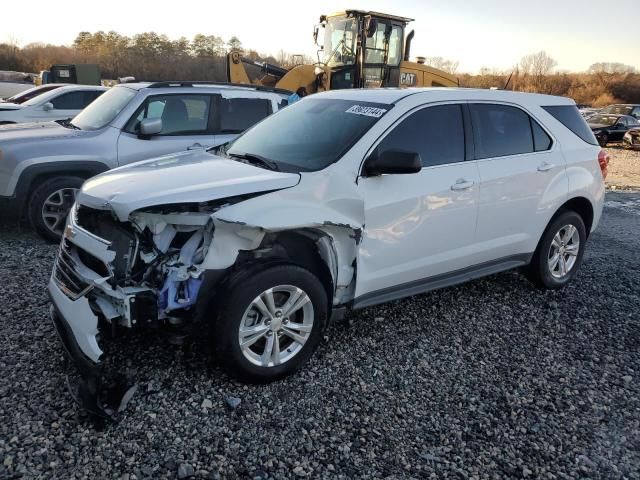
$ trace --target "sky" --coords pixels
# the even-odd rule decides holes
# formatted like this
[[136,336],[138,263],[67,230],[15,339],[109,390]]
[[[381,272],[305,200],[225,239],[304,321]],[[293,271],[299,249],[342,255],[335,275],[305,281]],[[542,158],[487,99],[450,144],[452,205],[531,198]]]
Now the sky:
[[34,42],[58,44],[71,44],[79,31],[114,30],[127,36],[150,30],[174,39],[184,36],[191,39],[196,33],[220,36],[226,40],[235,34],[242,42],[244,47],[275,55],[281,49],[290,53],[317,54],[311,35],[320,15],[348,9],[365,9],[414,18],[407,31],[415,28],[416,34],[412,46],[412,56],[438,56],[459,62],[459,72],[476,73],[483,67],[509,70],[525,55],[544,50],[558,62],[558,70],[584,71],[595,62],[620,62],[640,68],[640,0],[616,0],[612,2],[597,0],[377,0],[356,1],[348,0],[326,0],[322,2],[246,0],[242,2],[183,0],[179,2],[139,2],[128,0],[65,0],[61,3],[48,0],[28,0],[28,11],[38,13],[30,16],[21,2],[2,0],[0,18],[12,20],[1,22],[0,41],[15,40],[21,46]]

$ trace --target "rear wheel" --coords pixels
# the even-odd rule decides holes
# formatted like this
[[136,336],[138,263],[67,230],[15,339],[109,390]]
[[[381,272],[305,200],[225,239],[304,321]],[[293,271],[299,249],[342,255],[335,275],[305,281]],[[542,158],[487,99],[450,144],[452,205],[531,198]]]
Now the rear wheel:
[[327,317],[328,304],[325,290],[319,279],[308,270],[294,265],[278,265],[259,271],[236,282],[224,296],[214,328],[213,339],[218,360],[229,374],[244,381],[263,383],[275,380],[291,374],[306,362],[317,348]]
[[527,271],[528,277],[531,281],[542,288],[555,289],[563,287],[575,276],[582,260],[587,236],[583,220],[576,212],[566,211],[555,217],[545,231]]
[[31,224],[38,234],[49,241],[56,242],[60,240],[66,224],[66,219],[73,204],[78,191],[84,182],[83,178],[72,176],[55,177],[39,185],[31,194],[28,206],[28,215]]

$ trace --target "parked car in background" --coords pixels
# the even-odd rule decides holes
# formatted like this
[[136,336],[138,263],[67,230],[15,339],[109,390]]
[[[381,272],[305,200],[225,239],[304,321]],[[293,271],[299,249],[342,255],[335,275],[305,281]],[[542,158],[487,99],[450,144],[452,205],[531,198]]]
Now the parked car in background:
[[634,117],[640,120],[640,104],[614,104],[601,109],[600,113],[605,114],[625,115],[629,115]]
[[[162,82],[124,84],[113,87],[71,120],[36,124],[11,125],[0,127],[0,200],[11,205],[10,212],[26,213],[37,232],[51,240],[59,240],[67,214],[74,201],[76,192],[87,178],[112,168],[155,156],[192,149],[206,148],[222,144],[234,138],[240,133],[285,105],[289,93],[264,87],[244,86]],[[53,94],[68,88],[102,88],[74,86],[61,88],[49,93]]]
[[621,142],[626,132],[631,128],[640,126],[640,122],[635,117],[624,115],[607,114],[599,113],[588,118],[588,123],[599,143],[603,147],[612,142]]
[[623,146],[627,148],[638,149],[640,148],[640,128],[632,128],[626,132],[623,138]]
[[0,103],[0,125],[33,122],[45,122],[70,119],[75,116],[83,109],[106,91],[107,87],[97,86],[72,85],[56,88],[36,96],[20,104]]
[[0,101],[0,104],[5,103],[21,104],[37,96],[60,87],[65,86],[69,84],[50,84],[46,85],[42,85],[30,88],[17,94]]
[[194,322],[198,311],[211,331],[212,348],[227,372],[245,381],[268,382],[292,373],[309,359],[323,337],[329,318],[350,309],[359,309],[519,267],[541,288],[561,289],[576,277],[589,236],[598,224],[603,207],[607,158],[571,99],[504,91],[449,89],[338,90],[309,96],[259,123],[232,142],[212,152],[198,151],[139,162],[100,175],[84,183],[69,219],[49,285],[54,323],[66,348],[82,368],[85,381],[93,385],[104,357],[102,328],[112,332],[166,325],[168,317]]
[[0,71],[0,100],[14,95],[33,87],[34,85],[35,74],[11,71]]
[[600,112],[600,108],[593,108],[587,107],[589,108],[580,108],[579,110],[581,115],[586,119],[587,119],[593,115],[598,113]]

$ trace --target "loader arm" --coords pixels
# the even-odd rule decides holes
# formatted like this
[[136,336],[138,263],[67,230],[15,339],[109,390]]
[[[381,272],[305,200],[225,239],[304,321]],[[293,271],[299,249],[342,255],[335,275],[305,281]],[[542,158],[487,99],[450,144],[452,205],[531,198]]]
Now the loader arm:
[[[230,83],[241,84],[250,84],[270,86],[286,90],[293,92],[297,91],[300,87],[304,87],[308,93],[314,93],[319,91],[315,65],[298,65],[289,70],[275,65],[264,62],[259,62],[242,56],[240,52],[233,51],[228,54],[227,63],[227,79]],[[259,68],[262,77],[251,80],[244,65],[249,65]]]

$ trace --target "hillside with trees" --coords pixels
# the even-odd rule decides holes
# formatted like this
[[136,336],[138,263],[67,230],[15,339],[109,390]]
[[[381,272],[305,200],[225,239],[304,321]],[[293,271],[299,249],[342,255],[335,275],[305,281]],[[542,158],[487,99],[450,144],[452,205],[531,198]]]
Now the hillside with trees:
[[[285,65],[292,63],[292,55],[282,50],[274,56],[262,54],[250,49],[244,49],[241,40],[235,36],[226,40],[214,35],[197,34],[191,40],[184,37],[173,40],[164,35],[153,32],[145,32],[129,37],[113,31],[80,32],[71,46],[60,46],[36,43],[20,48],[14,43],[0,43],[0,70],[12,70],[36,73],[58,63],[99,63],[104,79],[115,79],[126,76],[133,76],[139,80],[193,80],[226,81],[226,53],[232,49],[244,50],[244,55],[256,60]],[[431,65],[458,75],[462,86],[481,88],[507,88],[513,90],[544,93],[571,97],[578,103],[600,106],[616,102],[640,103],[640,75],[634,67],[618,63],[604,62],[594,63],[586,72],[576,73],[558,71],[556,61],[544,51],[524,56],[512,69],[504,72],[485,67],[477,74],[460,73],[458,62],[440,57],[428,57],[426,61]],[[311,58],[305,57],[304,62],[314,62]]]

